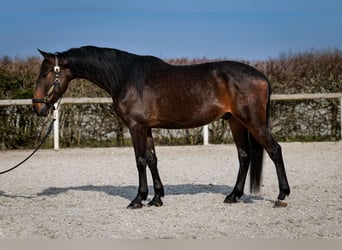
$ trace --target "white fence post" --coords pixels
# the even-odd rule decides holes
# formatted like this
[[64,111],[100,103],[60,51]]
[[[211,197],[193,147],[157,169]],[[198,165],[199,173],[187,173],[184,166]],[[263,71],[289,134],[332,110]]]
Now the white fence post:
[[203,126],[203,145],[209,145],[209,132],[208,125],[204,125],[206,126]]
[[55,120],[54,125],[54,150],[59,150],[59,112],[57,103],[55,103],[54,106],[55,110],[53,112],[53,116]]
[[340,139],[342,142],[342,96],[340,99]]

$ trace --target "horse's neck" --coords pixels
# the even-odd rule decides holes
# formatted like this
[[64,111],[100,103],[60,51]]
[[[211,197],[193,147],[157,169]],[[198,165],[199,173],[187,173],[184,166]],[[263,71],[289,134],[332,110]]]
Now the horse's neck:
[[[110,78],[109,76],[105,77],[104,78],[104,74],[106,74],[103,69],[96,68],[92,68],[92,66],[88,65],[83,65],[79,67],[77,67],[77,71],[73,72],[73,78],[78,78],[85,79],[91,82],[96,85],[110,94],[112,94],[112,93],[114,89],[113,83],[113,79],[108,79]],[[79,69],[84,69],[82,70]]]
[[106,91],[107,93],[112,94],[112,89],[111,85],[100,80],[95,77],[90,76],[85,74],[79,74],[74,78],[79,78],[87,80],[92,83],[96,85],[100,88]]
[[101,58],[96,57],[84,59],[80,58],[73,59],[73,65],[71,65],[71,70],[74,78],[83,78],[90,81],[106,91],[107,92],[114,97],[114,95],[119,95],[119,93],[123,88],[127,81],[138,82],[140,77],[140,73],[136,74],[132,73],[132,72],[139,62],[141,57],[136,55],[114,50],[105,55]]

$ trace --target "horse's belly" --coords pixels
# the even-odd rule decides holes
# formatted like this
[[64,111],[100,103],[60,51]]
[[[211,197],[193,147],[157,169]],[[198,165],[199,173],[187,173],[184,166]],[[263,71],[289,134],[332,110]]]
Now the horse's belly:
[[156,128],[175,129],[185,129],[199,127],[203,126],[212,122],[213,121],[218,119],[222,117],[225,113],[224,111],[219,111],[221,112],[198,113],[197,113],[190,115],[181,114],[179,115],[171,115],[167,117],[166,116],[152,117],[151,117],[149,126],[152,127]]

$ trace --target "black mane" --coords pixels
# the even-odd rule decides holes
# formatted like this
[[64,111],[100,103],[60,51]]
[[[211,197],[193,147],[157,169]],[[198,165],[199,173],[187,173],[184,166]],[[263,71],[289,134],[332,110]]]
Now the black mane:
[[134,84],[140,94],[142,92],[144,79],[146,73],[149,69],[151,64],[158,62],[163,64],[163,60],[150,56],[141,56],[114,49],[106,48],[102,48],[91,46],[84,46],[86,47],[74,48],[59,54],[61,58],[66,60],[71,71],[76,78],[85,78],[97,84],[100,84],[109,94],[113,94],[122,88],[125,85],[130,84]]

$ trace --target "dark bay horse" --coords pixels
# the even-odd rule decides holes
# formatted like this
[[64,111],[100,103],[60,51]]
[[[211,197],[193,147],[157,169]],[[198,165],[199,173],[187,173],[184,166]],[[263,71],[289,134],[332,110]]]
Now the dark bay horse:
[[220,118],[228,120],[237,148],[240,165],[236,183],[232,192],[225,198],[224,203],[235,203],[243,195],[247,172],[250,167],[251,185],[251,192],[258,192],[260,188],[262,168],[263,148],[275,164],[279,185],[279,194],[275,205],[283,206],[285,197],[290,194],[290,190],[287,179],[280,145],[275,141],[268,128],[269,110],[271,89],[269,81],[263,74],[252,67],[238,62],[226,61],[184,66],[175,66],[167,63],[158,58],[150,56],[140,56],[113,49],[88,46],[53,54],[40,51],[44,58],[32,101],[36,113],[40,116],[46,116],[49,112],[50,107],[62,96],[67,89],[70,81],[76,78],[83,78],[92,82],[109,93],[113,100],[113,109],[128,127],[132,138],[139,178],[138,194],[129,204],[128,208],[141,208],[148,195],[148,189],[146,173],[146,165],[151,170],[155,195],[147,205],[159,206],[163,204],[161,199],[164,195],[164,189],[157,168],[157,160],[151,128],[181,129],[202,126]]

